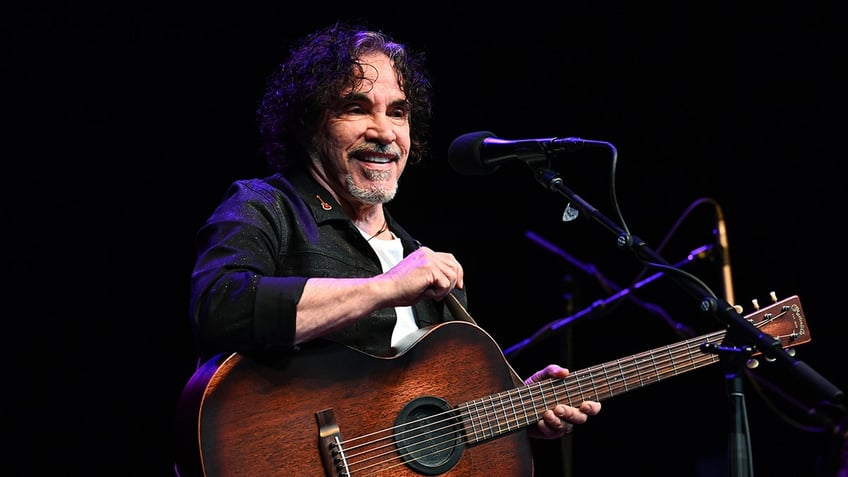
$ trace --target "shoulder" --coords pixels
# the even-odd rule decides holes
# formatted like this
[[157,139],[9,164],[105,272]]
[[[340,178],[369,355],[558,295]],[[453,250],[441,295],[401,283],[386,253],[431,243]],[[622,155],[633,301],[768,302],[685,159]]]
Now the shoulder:
[[297,199],[300,195],[297,191],[294,186],[281,176],[271,176],[263,178],[255,178],[239,179],[230,183],[224,195],[223,203],[255,204],[254,205],[263,203],[269,205],[292,201]]

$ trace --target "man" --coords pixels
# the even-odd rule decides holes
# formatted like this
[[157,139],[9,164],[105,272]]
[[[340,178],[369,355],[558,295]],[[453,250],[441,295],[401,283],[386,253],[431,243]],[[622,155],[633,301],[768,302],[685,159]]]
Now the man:
[[[191,282],[191,313],[201,359],[208,360],[218,353],[237,353],[276,363],[301,356],[311,343],[330,341],[375,357],[395,356],[410,347],[410,338],[441,324],[470,318],[462,315],[466,301],[462,266],[452,254],[422,246],[394,220],[385,206],[397,193],[399,181],[406,167],[424,159],[431,111],[429,82],[422,57],[383,33],[358,26],[339,23],[302,38],[271,77],[257,113],[266,157],[273,176],[234,182],[221,203],[198,232],[198,254]],[[531,436],[550,439],[561,437],[600,411],[600,403],[588,400],[576,406],[552,403],[527,430]],[[565,378],[569,371],[552,364],[527,379],[526,384]],[[479,413],[473,422],[487,421],[489,413]],[[276,368],[286,380],[286,365]],[[339,379],[350,379],[355,370],[346,372]],[[515,410],[504,415],[510,425]],[[486,362],[476,372],[487,373]]]

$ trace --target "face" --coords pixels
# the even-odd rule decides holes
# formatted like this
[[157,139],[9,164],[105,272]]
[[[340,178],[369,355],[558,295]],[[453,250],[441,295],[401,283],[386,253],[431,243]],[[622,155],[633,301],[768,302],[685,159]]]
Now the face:
[[341,201],[347,201],[355,205],[385,203],[394,197],[398,187],[398,182],[407,162],[410,146],[409,108],[388,56],[381,54],[369,54],[361,58],[366,79],[357,91],[352,91],[347,94],[338,109],[330,111],[325,125],[316,142],[316,153],[312,156],[311,167],[314,174],[327,183]]

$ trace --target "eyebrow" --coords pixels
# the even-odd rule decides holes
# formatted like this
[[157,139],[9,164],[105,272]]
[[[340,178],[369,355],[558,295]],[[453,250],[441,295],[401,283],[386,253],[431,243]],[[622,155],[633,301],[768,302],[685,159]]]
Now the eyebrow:
[[[372,102],[368,95],[364,93],[358,92],[353,92],[348,94],[341,98],[341,101],[359,101],[371,103]],[[403,98],[392,101],[393,102],[389,103],[389,107],[400,107],[408,110],[411,108],[411,104],[407,98]]]

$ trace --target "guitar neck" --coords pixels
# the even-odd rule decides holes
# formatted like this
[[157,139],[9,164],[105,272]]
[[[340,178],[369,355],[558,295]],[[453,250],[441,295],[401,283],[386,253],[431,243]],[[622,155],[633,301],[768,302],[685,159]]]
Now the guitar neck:
[[[584,400],[600,401],[717,362],[720,356],[703,350],[703,346],[716,344],[724,339],[726,332],[722,330],[598,365],[571,373],[564,379],[549,379],[461,404],[456,409],[466,429],[466,438],[469,443],[481,442],[538,422],[545,411],[558,403],[576,406]],[[798,296],[792,296],[744,317],[764,333],[769,334],[784,348],[810,342],[810,337]]]
[[466,438],[469,443],[481,442],[526,427],[539,421],[546,410],[559,403],[575,406],[586,400],[600,401],[678,375],[715,363],[720,358],[716,355],[704,352],[701,348],[703,344],[720,342],[725,336],[725,331],[720,331],[654,349],[573,372],[565,379],[549,379],[460,404],[457,409],[466,428]]

